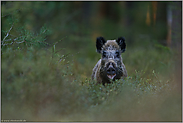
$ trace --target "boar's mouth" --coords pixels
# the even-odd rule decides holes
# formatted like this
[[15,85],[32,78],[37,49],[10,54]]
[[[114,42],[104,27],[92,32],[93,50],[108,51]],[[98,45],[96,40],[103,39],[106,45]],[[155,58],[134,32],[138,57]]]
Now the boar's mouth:
[[107,74],[107,76],[109,79],[113,79],[116,75],[117,74]]
[[116,71],[111,65],[107,70],[107,76],[109,79],[113,79],[116,75]]

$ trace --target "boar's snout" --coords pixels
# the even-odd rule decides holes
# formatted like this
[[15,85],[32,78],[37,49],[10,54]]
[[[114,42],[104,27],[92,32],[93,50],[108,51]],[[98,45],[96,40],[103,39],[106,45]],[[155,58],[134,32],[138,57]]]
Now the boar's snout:
[[109,79],[113,79],[116,75],[116,72],[114,63],[110,62],[107,64],[107,76]]

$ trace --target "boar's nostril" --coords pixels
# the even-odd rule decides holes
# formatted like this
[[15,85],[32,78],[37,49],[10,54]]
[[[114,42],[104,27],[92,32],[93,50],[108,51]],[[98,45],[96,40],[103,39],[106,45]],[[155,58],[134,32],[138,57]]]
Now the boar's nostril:
[[110,62],[106,65],[107,68],[114,67],[115,67],[114,63]]
[[111,67],[107,69],[107,74],[112,75],[114,75],[116,71],[115,70],[115,69]]

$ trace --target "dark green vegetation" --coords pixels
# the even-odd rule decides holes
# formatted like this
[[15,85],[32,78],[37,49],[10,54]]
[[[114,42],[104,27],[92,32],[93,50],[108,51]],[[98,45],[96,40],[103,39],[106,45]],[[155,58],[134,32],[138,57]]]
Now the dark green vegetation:
[[[40,8],[41,2],[36,2],[24,3],[25,9],[17,13],[17,9],[13,9],[12,5],[23,6],[18,2],[13,4],[5,3],[3,7],[11,6],[12,10],[8,9],[4,10],[2,15],[1,62],[1,116],[2,120],[15,120],[38,121],[181,121],[182,112],[181,91],[181,51],[173,48],[169,48],[159,43],[158,40],[152,39],[150,35],[135,37],[130,34],[123,37],[131,37],[132,42],[130,44],[126,38],[127,50],[122,55],[129,76],[123,80],[120,80],[106,86],[94,84],[97,82],[91,80],[92,69],[99,59],[100,55],[96,53],[95,42],[90,34],[90,29],[75,21],[66,21],[61,25],[60,33],[56,27],[56,23],[53,23],[52,28],[47,25],[41,25],[40,21],[33,23],[36,20],[30,15],[28,5],[34,7],[34,12],[39,15],[43,15],[42,20],[50,14],[43,11],[44,7],[49,5],[49,11],[57,12],[57,9],[64,6],[68,13],[59,13],[63,16],[58,16],[56,19],[60,20],[69,16],[65,16],[70,12],[66,5],[72,5],[60,2],[60,4],[52,2],[48,4],[43,2],[45,6]],[[116,33],[113,29],[111,32],[109,27],[115,27],[119,30],[118,25],[111,22],[106,21],[106,25],[110,24],[105,31],[101,32],[107,40],[109,36],[116,37]],[[33,22],[21,18],[25,15],[24,10]],[[33,28],[37,24],[41,27],[32,29],[37,31],[30,31],[29,26]],[[49,20],[54,22],[54,18]],[[64,17],[60,19],[58,17]],[[136,32],[134,35],[138,35]],[[59,38],[54,38],[54,36]]]

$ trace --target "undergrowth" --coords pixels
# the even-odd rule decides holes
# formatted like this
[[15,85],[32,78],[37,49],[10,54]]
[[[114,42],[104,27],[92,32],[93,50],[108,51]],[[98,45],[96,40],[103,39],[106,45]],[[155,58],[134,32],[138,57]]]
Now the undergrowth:
[[[74,58],[69,54],[63,54],[62,50],[56,51],[57,42],[51,45],[44,42],[47,34],[43,34],[48,30],[43,27],[39,34],[28,33],[27,31],[20,32],[20,35],[14,36],[10,35],[10,31],[6,31],[1,44],[1,74],[2,112],[2,120],[15,119],[23,119],[27,121],[180,121],[181,109],[181,100],[180,95],[177,95],[176,88],[172,88],[174,80],[168,71],[161,71],[160,67],[164,63],[164,68],[168,69],[172,68],[172,60],[165,57],[161,57],[158,50],[148,51],[147,54],[152,53],[150,57],[144,57],[142,53],[145,50],[140,50],[133,55],[123,56],[128,71],[129,77],[120,80],[116,80],[113,84],[100,85],[96,85],[96,82],[91,80],[89,76],[82,77],[75,69],[74,63],[70,59]],[[163,51],[164,55],[171,56],[171,53]],[[85,66],[80,63],[81,69],[79,71],[83,71]],[[149,63],[145,65],[149,58],[151,58]],[[86,63],[85,65],[92,65]],[[136,65],[136,68],[132,67]]]

